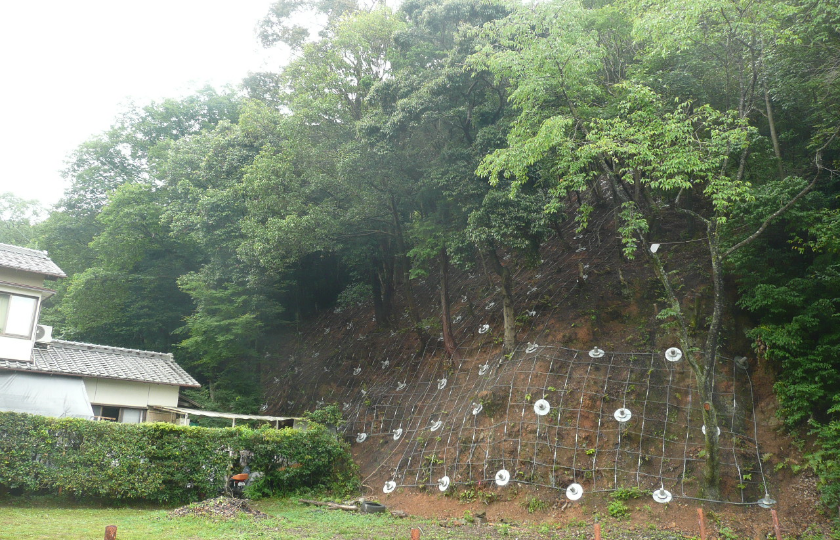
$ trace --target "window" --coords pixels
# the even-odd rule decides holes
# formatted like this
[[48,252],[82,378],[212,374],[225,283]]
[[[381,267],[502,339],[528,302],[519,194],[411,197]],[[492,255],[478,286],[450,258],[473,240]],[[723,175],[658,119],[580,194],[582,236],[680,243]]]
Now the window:
[[124,408],[121,409],[120,422],[123,423],[142,423],[145,418],[145,410],[137,409]]
[[0,293],[0,334],[27,338],[31,338],[38,306],[38,298],[7,293]]
[[145,421],[146,413],[146,409],[121,408],[116,406],[96,405],[92,405],[95,420],[125,423],[141,423]]

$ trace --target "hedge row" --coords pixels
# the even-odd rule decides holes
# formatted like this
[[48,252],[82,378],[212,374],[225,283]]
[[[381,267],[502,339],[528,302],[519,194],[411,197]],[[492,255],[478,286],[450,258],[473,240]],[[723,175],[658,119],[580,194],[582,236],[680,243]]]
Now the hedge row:
[[179,503],[200,500],[216,495],[224,490],[226,478],[240,471],[239,458],[243,449],[254,453],[248,464],[252,471],[261,471],[265,475],[255,487],[259,494],[291,492],[304,488],[322,488],[350,487],[358,481],[357,472],[347,444],[340,441],[324,427],[312,423],[307,430],[288,429],[208,428],[178,426],[163,423],[143,424],[122,424],[74,419],[58,419],[25,414],[0,412],[0,485],[29,492],[66,493],[81,497],[100,497],[116,499],[143,499],[161,503]]

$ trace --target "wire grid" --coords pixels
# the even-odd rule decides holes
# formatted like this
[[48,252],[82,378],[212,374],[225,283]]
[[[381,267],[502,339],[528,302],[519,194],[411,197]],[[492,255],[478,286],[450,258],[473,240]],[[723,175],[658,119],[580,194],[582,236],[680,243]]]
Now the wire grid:
[[[343,432],[357,449],[380,463],[367,478],[387,479],[404,488],[435,489],[443,476],[449,477],[453,486],[489,486],[499,470],[509,471],[513,483],[560,489],[576,482],[587,492],[604,492],[620,488],[667,489],[677,498],[699,498],[704,461],[701,406],[694,377],[686,362],[666,362],[663,351],[636,353],[607,352],[595,359],[588,352],[560,347],[556,312],[598,278],[604,264],[617,258],[619,245],[612,236],[601,242],[601,223],[587,236],[576,235],[569,246],[549,245],[538,269],[520,269],[515,277],[521,312],[519,335],[525,340],[509,358],[501,353],[501,299],[493,278],[477,270],[453,276],[453,329],[460,346],[456,360],[442,361],[442,337],[434,336],[420,348],[406,330],[375,335],[377,325],[366,306],[333,312],[343,322],[303,333],[289,344],[290,355],[278,362],[270,392],[277,408],[289,412],[337,402],[347,420]],[[723,503],[751,504],[767,492],[757,441],[749,373],[723,357],[716,367],[716,406],[719,412]],[[633,418],[621,425],[613,416],[618,408],[630,409]],[[436,296],[435,283],[415,283],[418,293]],[[540,417],[533,406],[541,398],[550,402],[549,414]]]

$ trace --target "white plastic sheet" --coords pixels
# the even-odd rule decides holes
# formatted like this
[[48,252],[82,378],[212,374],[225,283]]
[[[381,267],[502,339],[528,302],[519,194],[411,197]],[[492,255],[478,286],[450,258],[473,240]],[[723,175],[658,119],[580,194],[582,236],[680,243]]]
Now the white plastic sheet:
[[6,411],[35,414],[52,417],[72,417],[92,419],[93,413],[83,380],[79,378],[17,372],[0,372],[0,410]]

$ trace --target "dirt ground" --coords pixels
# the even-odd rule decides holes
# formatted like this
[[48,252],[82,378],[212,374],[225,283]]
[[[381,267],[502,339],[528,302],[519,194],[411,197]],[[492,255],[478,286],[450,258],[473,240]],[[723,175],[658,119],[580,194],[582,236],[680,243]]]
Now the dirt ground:
[[[538,335],[541,344],[552,343],[584,351],[595,344],[612,351],[664,350],[675,342],[675,337],[655,316],[662,307],[657,282],[650,269],[623,260],[606,224],[600,236],[580,239],[589,249],[570,250],[557,243],[545,246],[540,268],[521,268],[516,275],[517,310],[534,309],[541,314],[533,320],[527,317],[518,337],[520,344]],[[436,491],[402,487],[387,495],[381,491],[390,469],[396,466],[387,446],[355,446],[354,451],[366,483],[366,497],[414,515],[459,525],[466,513],[490,524],[541,524],[558,531],[589,526],[599,520],[604,527],[636,532],[641,539],[654,531],[699,536],[698,507],[704,510],[710,538],[766,538],[774,529],[770,510],[751,505],[718,504],[678,498],[666,505],[659,505],[648,496],[628,502],[629,516],[616,520],[608,514],[609,494],[592,492],[575,502],[566,501],[564,493],[550,488],[478,486],[493,503],[467,502],[453,493],[445,496]],[[268,388],[270,412],[292,414],[321,404],[349,399],[342,385],[351,379],[350,371],[356,366],[377,367],[381,360],[405,361],[408,372],[416,374],[419,365],[449,362],[440,348],[421,347],[407,326],[407,313],[391,331],[378,329],[370,306],[323,312],[319,319],[289,338],[288,347],[268,374],[274,385]],[[771,366],[753,354],[751,345],[744,337],[744,322],[733,318],[724,337],[729,355],[748,355],[754,395],[753,402],[761,464],[785,537],[827,538],[831,520],[821,512],[816,479],[809,473],[793,440],[783,432],[777,418]],[[482,322],[501,328],[497,278],[478,268],[470,272],[452,271],[453,309],[466,317],[454,336],[459,347],[478,365],[501,357],[501,346],[474,332]],[[699,321],[708,305],[702,254],[685,251],[668,260],[669,268],[681,268],[686,310]],[[439,291],[433,278],[413,284],[423,316],[432,321],[438,314]],[[375,385],[377,375],[372,375],[368,384]]]
[[[466,502],[438,493],[423,493],[400,489],[387,495],[372,487],[382,484],[377,481],[365,486],[369,498],[412,515],[437,520],[443,524],[461,525],[465,516],[479,516],[488,524],[510,523],[523,526],[547,524],[553,531],[590,530],[595,522],[601,522],[606,537],[610,530],[636,532],[641,539],[650,531],[667,531],[690,537],[700,537],[698,507],[703,509],[709,538],[727,538],[720,533],[734,534],[738,538],[761,540],[775,537],[771,510],[754,505],[742,506],[678,499],[666,505],[658,504],[649,497],[626,501],[631,513],[627,517],[616,519],[609,516],[608,506],[612,500],[604,493],[590,494],[578,501],[570,502],[560,490],[483,486],[485,490],[497,492],[500,500],[487,504],[478,501]],[[781,423],[776,416],[776,401],[772,391],[772,373],[767,365],[753,365],[754,382],[757,389],[755,409],[759,426],[759,444],[766,459],[764,464],[770,482],[769,489],[777,501],[775,508],[784,538],[830,538],[831,518],[822,511],[816,477],[806,468],[797,468],[803,461],[792,440],[781,431]],[[529,511],[529,502],[536,498],[548,507]],[[366,464],[363,455],[357,459]]]

